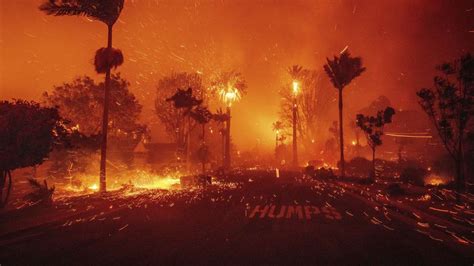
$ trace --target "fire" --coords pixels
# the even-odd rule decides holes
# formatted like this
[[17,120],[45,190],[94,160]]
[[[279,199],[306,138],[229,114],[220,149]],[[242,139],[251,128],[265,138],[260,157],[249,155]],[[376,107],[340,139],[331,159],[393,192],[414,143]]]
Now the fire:
[[221,89],[219,92],[219,94],[221,98],[221,100],[229,106],[231,106],[233,102],[234,102],[238,101],[241,97],[241,96],[238,90],[234,88],[228,88],[226,89]]
[[298,81],[294,80],[296,81],[293,81],[292,86],[293,84],[292,88],[293,86],[293,93],[295,96],[298,95],[299,91],[299,85]]
[[[157,189],[170,190],[179,188],[180,181],[179,177],[181,174],[177,172],[163,175],[156,174],[145,170],[135,170],[133,171],[127,171],[119,175],[110,175],[107,181],[107,190],[110,191],[119,190],[128,187],[128,188],[151,189]],[[78,175],[73,177],[71,183],[63,187],[65,192],[84,193],[99,192],[99,186],[96,182],[98,179],[97,175],[90,175]]]
[[449,179],[450,178],[448,178],[433,174],[432,174],[427,177],[426,176],[425,181],[424,179],[425,185],[429,185],[436,186],[443,185],[447,183],[448,183]]

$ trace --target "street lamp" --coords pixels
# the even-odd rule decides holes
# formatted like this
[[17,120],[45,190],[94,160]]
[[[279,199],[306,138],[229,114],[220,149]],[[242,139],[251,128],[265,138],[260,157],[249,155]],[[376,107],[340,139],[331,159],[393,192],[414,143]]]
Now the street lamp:
[[293,102],[292,106],[293,134],[293,167],[297,168],[298,166],[297,145],[297,132],[296,128],[297,118],[297,97],[299,93],[299,82],[295,79],[292,84]]
[[232,104],[240,99],[240,94],[238,90],[231,86],[226,87],[228,88],[222,89],[221,89],[219,93],[221,99],[226,105],[228,119],[226,122],[226,132],[225,147],[224,164],[224,168],[226,169],[230,169],[230,164],[231,160],[230,156],[230,138],[231,112],[231,108]]

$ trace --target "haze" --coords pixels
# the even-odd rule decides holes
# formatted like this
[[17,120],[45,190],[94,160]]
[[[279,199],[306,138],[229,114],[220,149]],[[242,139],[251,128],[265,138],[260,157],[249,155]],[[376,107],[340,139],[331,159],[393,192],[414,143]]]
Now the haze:
[[[345,91],[346,113],[353,113],[380,95],[386,95],[397,108],[417,108],[415,91],[431,84],[435,65],[444,60],[450,60],[474,48],[474,4],[470,1],[443,1],[435,0],[413,1],[360,1],[356,0],[334,1],[265,1],[249,0],[227,1],[171,1],[128,0],[119,21],[114,29],[114,46],[121,49],[125,56],[125,63],[119,70],[132,84],[131,88],[144,106],[142,120],[151,126],[158,141],[163,141],[154,112],[155,85],[159,79],[173,71],[199,72],[205,76],[220,70],[235,69],[242,72],[248,83],[248,93],[234,108],[233,119],[236,130],[232,135],[239,148],[251,148],[260,143],[269,149],[273,143],[272,122],[278,119],[279,97],[278,91],[289,78],[285,68],[297,63],[307,68],[322,69],[326,57],[331,57],[348,46],[352,53],[363,58],[367,71]],[[9,1],[1,0],[0,5],[0,99],[21,98],[39,100],[43,91],[50,90],[53,85],[72,80],[75,76],[87,74],[98,80],[103,79],[95,74],[92,62],[95,50],[106,44],[105,25],[85,18],[46,16],[38,10],[40,0],[25,0]],[[328,121],[338,120],[335,113]]]

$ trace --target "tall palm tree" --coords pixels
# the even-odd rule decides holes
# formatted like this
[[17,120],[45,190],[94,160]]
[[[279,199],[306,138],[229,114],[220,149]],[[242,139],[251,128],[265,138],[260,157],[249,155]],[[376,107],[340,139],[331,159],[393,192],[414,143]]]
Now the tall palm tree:
[[340,57],[334,56],[334,60],[327,59],[327,64],[324,65],[324,69],[331,81],[334,87],[338,90],[339,96],[339,133],[340,155],[341,173],[341,177],[345,176],[344,146],[343,129],[343,101],[342,92],[345,87],[354,79],[362,74],[366,69],[365,67],[362,67],[362,59],[359,57],[352,57],[346,48],[340,55]]
[[48,0],[42,4],[39,8],[48,15],[61,16],[87,16],[102,22],[107,25],[108,35],[107,48],[101,48],[96,52],[95,61],[95,68],[98,73],[105,73],[105,90],[102,129],[101,153],[100,172],[100,192],[106,192],[106,165],[107,143],[108,119],[109,107],[111,68],[115,68],[123,63],[123,56],[120,50],[112,48],[112,30],[115,23],[119,17],[123,8],[124,0]]
[[293,81],[293,93],[292,114],[293,130],[292,134],[293,142],[292,149],[293,147],[293,167],[298,167],[297,144],[297,103],[298,85],[302,76],[303,76],[303,67],[298,65],[294,65],[290,67],[287,70]]
[[231,107],[233,103],[239,100],[246,92],[247,84],[241,73],[231,70],[233,71],[224,72],[220,73],[214,77],[211,81],[211,90],[214,93],[218,93],[223,103],[227,105],[227,113],[228,119],[226,122],[226,132],[225,130],[226,137],[225,146],[224,169],[229,170],[231,166],[231,154],[230,149],[231,137],[230,133],[231,117]]

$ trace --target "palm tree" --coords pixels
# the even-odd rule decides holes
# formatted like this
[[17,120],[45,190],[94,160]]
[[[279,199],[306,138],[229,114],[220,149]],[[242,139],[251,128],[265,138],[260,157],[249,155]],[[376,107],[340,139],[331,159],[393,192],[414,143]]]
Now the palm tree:
[[293,130],[292,134],[293,142],[293,166],[296,167],[298,166],[297,147],[297,126],[296,128],[297,122],[297,102],[298,86],[300,78],[303,76],[303,67],[298,65],[294,65],[290,67],[287,70],[293,81],[292,80],[293,86],[293,93],[292,114]]
[[246,92],[247,86],[246,82],[241,73],[231,70],[233,71],[224,72],[220,73],[211,80],[211,92],[216,93],[220,96],[222,102],[227,105],[227,113],[228,119],[226,122],[226,128],[225,135],[226,133],[224,165],[224,169],[229,170],[231,166],[231,155],[230,148],[231,138],[230,134],[231,116],[231,107],[233,103],[239,100]]
[[201,161],[202,165],[202,174],[204,174],[206,169],[206,164],[209,159],[209,150],[207,144],[206,146],[205,131],[206,124],[210,122],[210,121],[213,117],[213,114],[207,109],[209,108],[199,105],[190,112],[190,116],[198,123],[201,124],[202,128],[202,139],[201,146],[198,151],[198,156]]
[[344,145],[343,132],[343,99],[342,94],[343,88],[347,86],[351,81],[362,74],[366,69],[365,67],[362,67],[362,59],[359,57],[351,57],[351,56],[347,49],[341,53],[340,57],[334,56],[334,60],[327,59],[327,64],[324,65],[324,69],[331,81],[334,87],[338,90],[339,96],[339,133],[340,155],[341,173],[341,177],[345,177]]
[[227,113],[223,112],[222,108],[219,108],[213,115],[212,119],[222,126],[222,127],[219,132],[220,132],[222,139],[221,144],[222,142],[221,148],[222,146],[222,163],[224,167],[225,161],[225,154],[226,136],[227,136],[226,132],[225,125],[229,119],[229,115]]
[[303,72],[303,67],[298,65],[294,65],[290,67],[288,67],[287,71],[289,75],[290,75],[293,80],[298,80],[301,76]]
[[87,16],[102,22],[107,25],[108,35],[107,48],[101,48],[96,52],[95,61],[95,68],[98,73],[105,73],[105,88],[104,105],[102,125],[101,157],[100,168],[100,192],[106,192],[106,165],[107,143],[108,117],[109,109],[110,88],[111,68],[115,68],[123,63],[123,56],[120,50],[112,48],[112,32],[113,26],[119,17],[123,8],[124,0],[48,0],[41,5],[39,9],[48,15],[61,16]]

